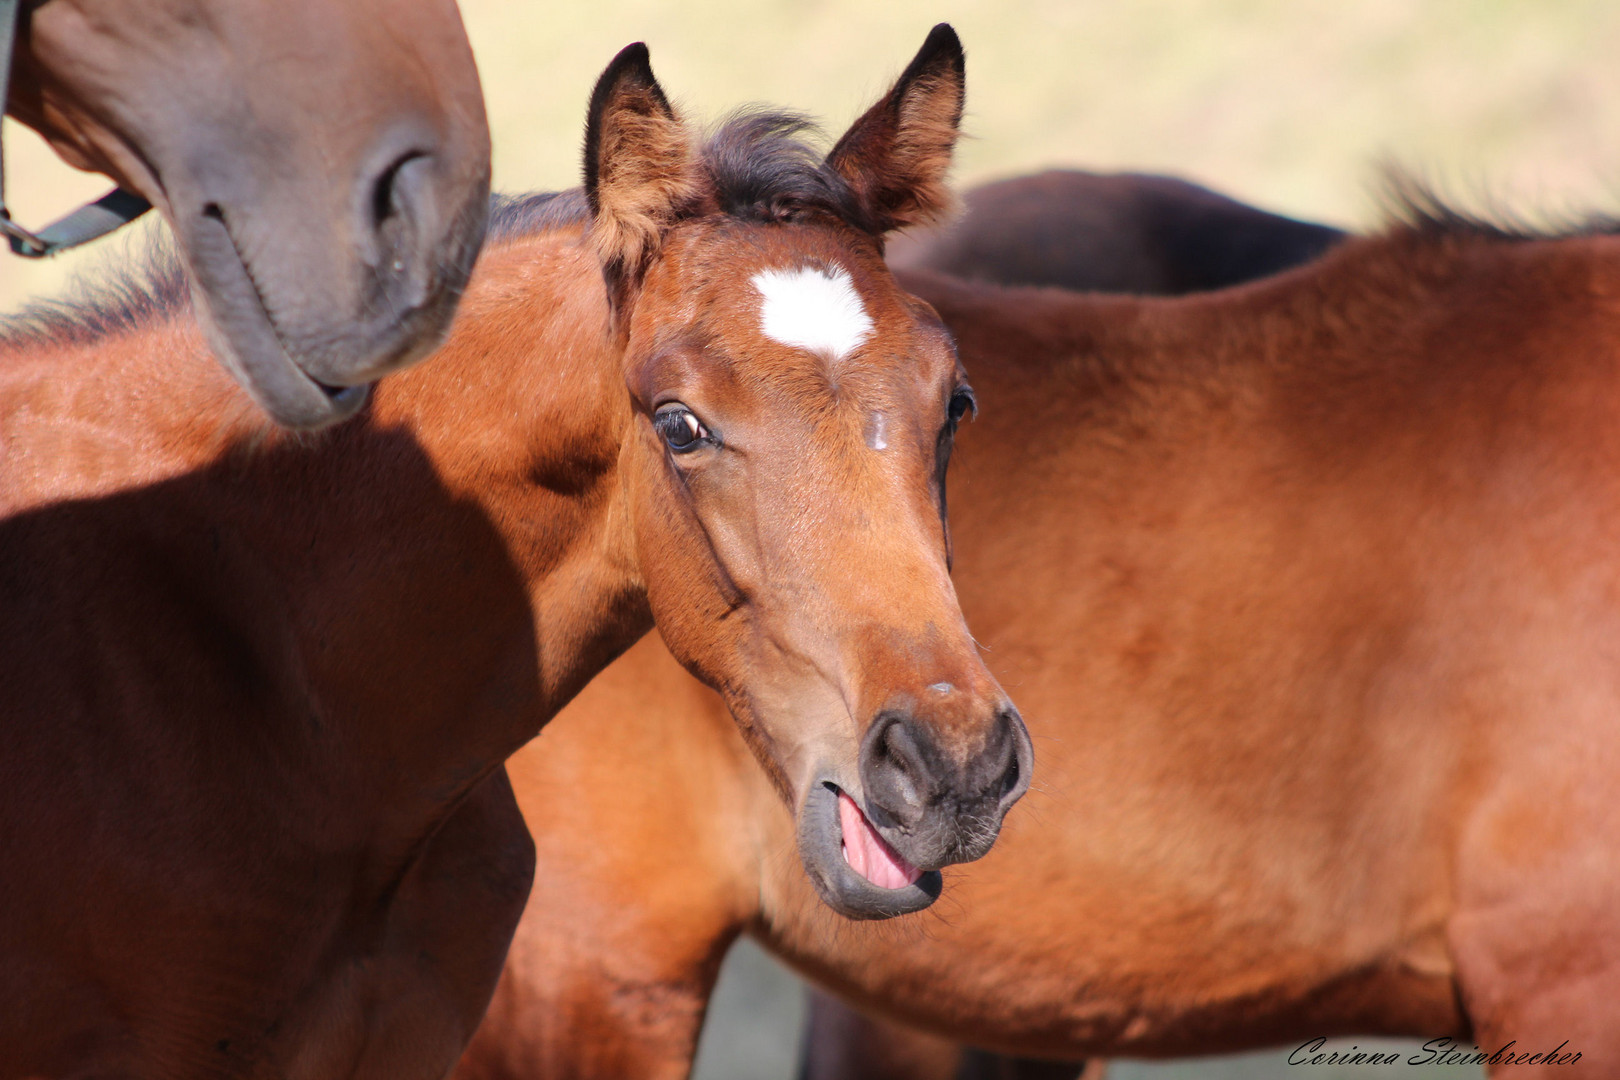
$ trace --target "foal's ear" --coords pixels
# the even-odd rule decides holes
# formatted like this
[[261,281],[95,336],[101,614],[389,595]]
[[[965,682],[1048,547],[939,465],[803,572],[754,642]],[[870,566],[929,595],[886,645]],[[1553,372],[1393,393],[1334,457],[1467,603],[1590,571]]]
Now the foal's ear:
[[591,237],[610,284],[617,286],[640,272],[658,248],[665,230],[698,201],[700,171],[688,132],[653,75],[646,44],[635,43],[622,50],[601,74],[592,94],[588,111],[584,155],[584,188],[592,216]]
[[954,201],[945,181],[959,130],[965,95],[965,62],[960,40],[950,25],[942,23],[934,27],[917,55],[887,94],[853,124],[828,154],[828,162],[850,185],[878,232],[937,221],[949,211]]

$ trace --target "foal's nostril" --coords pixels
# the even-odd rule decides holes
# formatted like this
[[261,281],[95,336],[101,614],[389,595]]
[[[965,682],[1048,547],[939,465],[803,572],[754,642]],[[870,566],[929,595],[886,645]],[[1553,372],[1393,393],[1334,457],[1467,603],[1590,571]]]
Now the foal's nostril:
[[960,796],[963,800],[1000,802],[1017,782],[1018,765],[1017,743],[1013,728],[1014,718],[1005,710],[999,710],[990,725],[981,748],[964,763]]
[[1009,707],[1000,714],[1006,741],[1007,759],[1001,775],[999,790],[999,806],[1004,814],[1029,788],[1033,754],[1031,742],[1026,728],[1019,714]]
[[912,725],[899,713],[886,713],[874,722],[862,745],[859,766],[870,809],[879,824],[909,827],[918,821],[934,797],[930,766],[925,749]]
[[1004,774],[1000,794],[1003,799],[1016,789],[1021,779],[1021,772],[1017,758],[1015,753],[1012,757]]

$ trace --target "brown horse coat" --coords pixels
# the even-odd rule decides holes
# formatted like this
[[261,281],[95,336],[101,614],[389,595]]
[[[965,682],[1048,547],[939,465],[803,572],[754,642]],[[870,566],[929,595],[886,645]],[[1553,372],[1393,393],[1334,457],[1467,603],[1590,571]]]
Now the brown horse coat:
[[[1041,760],[1037,791],[985,863],[950,876],[947,906],[893,925],[841,925],[816,904],[790,854],[790,828],[714,702],[646,641],[596,681],[511,768],[542,867],[496,1000],[463,1066],[462,1077],[683,1076],[720,953],[744,930],[846,1000],[961,1041],[1038,1056],[1167,1055],[1289,1043],[1333,1033],[1448,1035],[1524,1058],[1499,1073],[1612,1076],[1619,1061],[1619,824],[1614,535],[1620,521],[1620,238],[1518,238],[1437,211],[1265,284],[1177,301],[1119,300],[908,278],[950,324],[985,409],[961,437],[951,497],[958,590],[989,660],[1025,708]],[[559,786],[606,761],[605,746],[655,736],[663,752],[614,763],[615,798]]]
[[[919,872],[909,888],[883,889],[816,861],[839,901],[872,916],[937,896],[938,867],[982,853],[1029,774],[1028,738],[971,645],[948,578],[939,479],[965,389],[937,318],[895,286],[880,258],[881,232],[935,213],[960,114],[962,54],[954,33],[941,26],[893,88],[823,161],[795,140],[792,118],[749,113],[700,146],[670,108],[638,45],[605,71],[589,108],[585,195],[505,205],[502,242],[479,265],[455,336],[436,363],[390,380],[361,421],[311,437],[270,430],[209,362],[172,265],[94,309],[34,324],[0,355],[0,443],[5,471],[0,546],[0,1077],[439,1078],[449,1069],[488,1003],[529,882],[533,851],[500,764],[597,671],[654,625],[716,686],[800,805],[858,806],[860,834]],[[829,296],[845,318],[846,355],[826,356],[789,343],[827,329],[799,318]],[[865,552],[898,572],[882,583],[849,573],[824,538],[848,538],[858,520]],[[878,779],[903,765],[923,801],[884,805]],[[839,835],[801,808],[801,836],[838,852]],[[926,822],[927,833],[868,820],[881,808]],[[861,437],[874,402],[884,411],[885,447]],[[784,315],[757,282],[786,292]]]
[[107,175],[153,204],[174,230],[195,289],[196,309],[214,354],[273,419],[294,427],[315,428],[353,414],[364,403],[371,382],[426,355],[445,335],[483,237],[490,177],[489,138],[475,64],[454,0],[55,0],[20,5],[14,72],[5,111],[41,134],[70,165]]

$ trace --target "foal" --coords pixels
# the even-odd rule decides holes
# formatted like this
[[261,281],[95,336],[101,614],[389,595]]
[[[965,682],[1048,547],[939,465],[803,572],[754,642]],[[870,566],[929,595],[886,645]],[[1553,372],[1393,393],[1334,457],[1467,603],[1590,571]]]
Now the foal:
[[[171,304],[176,274],[101,311],[46,319],[0,362],[7,518],[0,522],[0,684],[6,688],[0,795],[0,1077],[441,1077],[484,1012],[529,884],[533,851],[500,763],[605,664],[653,626],[726,700],[798,813],[804,861],[838,909],[867,918],[920,908],[939,894],[939,866],[982,854],[1030,776],[1029,742],[1016,713],[974,652],[947,576],[940,483],[956,422],[971,402],[948,340],[929,308],[898,290],[880,258],[881,234],[937,213],[962,103],[962,54],[954,33],[940,26],[893,89],[821,160],[793,138],[794,118],[746,114],[697,147],[634,45],[607,68],[590,101],[583,196],[506,204],[454,335],[437,361],[388,382],[361,421],[315,437],[272,431],[206,360],[200,331]],[[174,408],[176,380],[197,408]]]
[[[1620,1066],[1618,941],[1620,688],[1614,676],[1620,567],[1610,538],[1620,523],[1620,238],[1517,236],[1429,206],[1377,239],[1351,240],[1313,265],[1250,287],[1173,301],[1115,299],[902,277],[946,318],[985,406],[954,459],[951,505],[958,590],[994,670],[1018,693],[1043,756],[1041,788],[983,865],[953,876],[943,913],[881,928],[837,924],[819,911],[790,857],[792,832],[714,700],[646,641],[601,677],[511,768],[543,867],[489,1019],[467,1056],[463,1077],[684,1076],[720,954],[743,931],[846,1000],[953,1041],[1048,1057],[1177,1055],[1300,1042],[1331,1034],[1451,1036],[1490,1055],[1515,1040],[1497,1074],[1611,1077]],[[608,718],[659,739],[662,749],[613,772],[632,802],[590,786],[568,800],[569,829],[555,829],[558,781],[601,759]],[[903,1076],[955,1076],[956,1060],[942,1054]],[[813,1041],[810,1076],[839,1074]],[[653,806],[666,811],[652,829],[630,830]]]

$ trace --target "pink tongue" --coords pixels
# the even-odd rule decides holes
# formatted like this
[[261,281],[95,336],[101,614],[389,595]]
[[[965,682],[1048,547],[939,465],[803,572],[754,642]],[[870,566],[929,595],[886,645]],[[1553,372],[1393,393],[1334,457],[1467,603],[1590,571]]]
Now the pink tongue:
[[839,790],[839,811],[845,859],[857,873],[875,885],[889,889],[898,889],[913,883],[921,876],[921,871],[907,863],[879,836],[850,797]]

